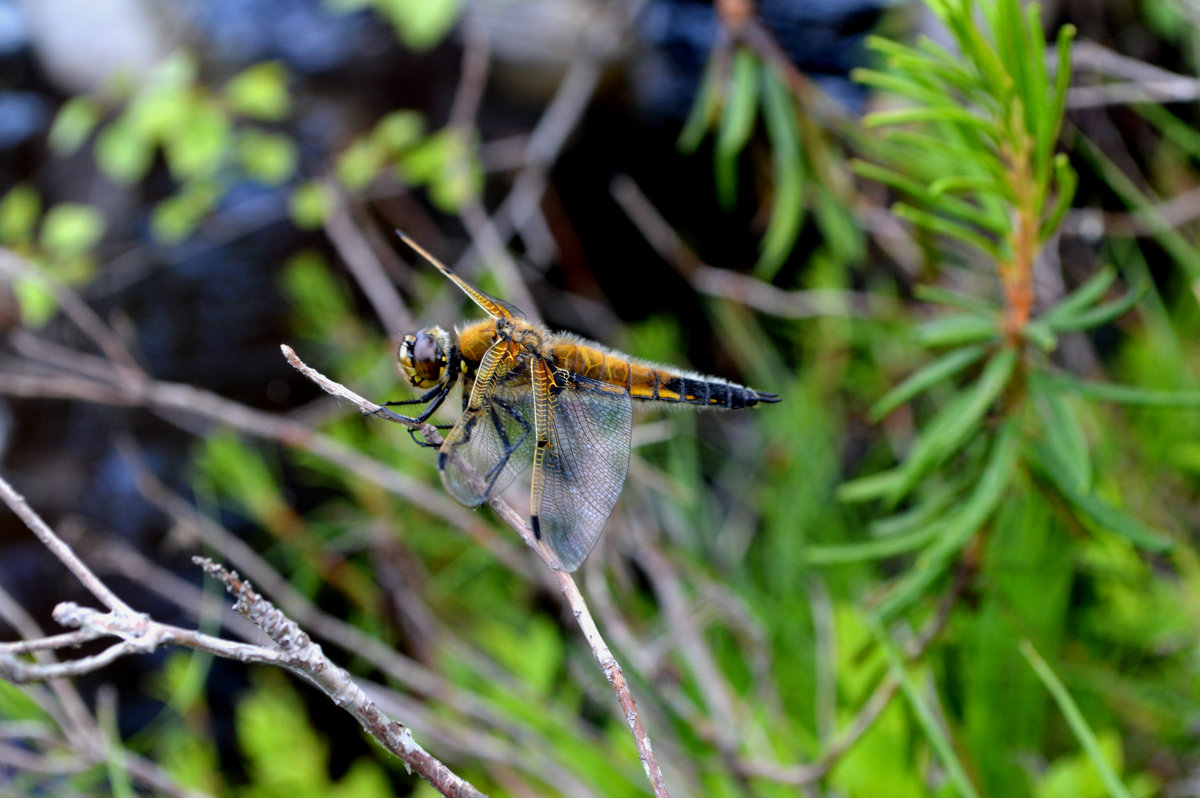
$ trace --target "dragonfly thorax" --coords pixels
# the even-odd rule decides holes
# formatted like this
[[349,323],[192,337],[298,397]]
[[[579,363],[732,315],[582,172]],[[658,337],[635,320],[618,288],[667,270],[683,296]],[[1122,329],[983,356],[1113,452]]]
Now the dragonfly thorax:
[[399,346],[397,356],[400,369],[402,373],[412,386],[419,388],[429,388],[441,383],[445,375],[451,343],[449,334],[441,327],[433,326],[421,330],[415,334],[407,334]]

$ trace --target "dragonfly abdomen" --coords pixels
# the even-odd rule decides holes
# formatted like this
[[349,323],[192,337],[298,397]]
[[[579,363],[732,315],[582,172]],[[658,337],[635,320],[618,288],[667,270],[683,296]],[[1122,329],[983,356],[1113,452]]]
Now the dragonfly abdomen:
[[682,374],[627,360],[610,351],[572,341],[555,343],[554,355],[557,366],[575,374],[625,389],[634,400],[689,404],[716,408],[737,409],[754,406],[762,402],[777,402],[779,397],[713,378],[706,378],[697,374]]
[[641,395],[633,393],[634,398],[681,403],[717,408],[732,409],[740,409],[757,405],[761,396],[754,390],[720,380],[671,373],[649,368],[653,373],[652,381],[656,387],[652,395]]

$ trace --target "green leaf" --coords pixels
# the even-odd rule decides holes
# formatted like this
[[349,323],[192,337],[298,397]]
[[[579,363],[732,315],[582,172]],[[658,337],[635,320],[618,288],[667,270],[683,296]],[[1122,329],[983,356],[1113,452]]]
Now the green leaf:
[[847,503],[856,503],[874,500],[893,493],[900,483],[903,477],[902,471],[897,467],[880,473],[862,477],[842,483],[836,490],[836,496],[839,501]]
[[1015,349],[1005,348],[993,355],[983,370],[978,381],[970,388],[950,401],[924,428],[901,467],[904,477],[893,493],[893,498],[897,499],[911,489],[914,484],[930,470],[955,453],[981,426],[984,416],[1008,384],[1018,361],[1018,354]]
[[889,669],[900,685],[922,729],[945,769],[948,778],[963,798],[978,798],[978,794],[967,775],[965,768],[942,726],[939,715],[927,706],[929,691],[918,685],[909,670],[900,651],[887,633],[882,623],[877,618],[869,618],[869,625],[873,635],[885,654]]
[[878,609],[879,617],[886,620],[894,617],[922,595],[927,588],[942,574],[952,558],[990,518],[1006,495],[1012,479],[1016,473],[1021,449],[1015,422],[1011,419],[1003,424],[991,442],[989,459],[969,498],[964,502],[942,522],[934,543],[924,551],[903,579],[891,592]]
[[1051,109],[1049,115],[1049,124],[1042,140],[1038,142],[1039,147],[1048,151],[1053,147],[1061,128],[1072,73],[1071,46],[1077,30],[1072,24],[1060,27],[1056,41],[1057,64]]
[[425,134],[425,126],[423,116],[416,111],[403,110],[387,114],[377,122],[370,135],[371,142],[391,158],[398,158],[418,143]]
[[1091,399],[1135,406],[1175,409],[1195,408],[1200,407],[1200,391],[1155,390],[1120,384],[1088,381],[1068,376],[1056,375],[1047,378],[1047,383],[1056,388],[1071,391]]
[[55,154],[61,157],[69,156],[79,150],[97,125],[100,115],[99,110],[92,100],[83,96],[70,98],[59,110],[48,134],[48,143]]
[[1173,542],[1147,527],[1136,518],[1098,498],[1093,491],[1086,494],[1076,490],[1074,480],[1053,457],[1048,456],[1042,447],[1036,445],[1030,452],[1031,462],[1065,500],[1079,512],[1081,520],[1093,529],[1110,532],[1126,539],[1138,547],[1149,551],[1162,552],[1173,548]]
[[196,100],[188,103],[182,127],[163,143],[168,166],[177,181],[212,176],[225,155],[233,131],[229,117],[216,103],[206,100]]
[[215,205],[220,195],[215,186],[201,181],[188,184],[177,194],[158,203],[151,214],[151,231],[157,239],[168,244],[177,243],[190,235],[208,213]]
[[876,112],[868,115],[865,120],[866,127],[872,128],[921,122],[951,122],[976,130],[993,139],[997,136],[992,121],[980,117],[970,110],[956,105],[940,105],[942,106],[909,108],[889,111]]
[[370,139],[362,138],[355,140],[337,159],[336,170],[339,179],[349,190],[356,191],[363,189],[379,174],[385,163],[386,154],[380,146]]
[[456,21],[460,10],[460,0],[374,0],[375,9],[391,22],[399,38],[406,46],[419,51],[427,50],[440,43]]
[[1058,193],[1051,211],[1042,222],[1039,231],[1038,243],[1043,243],[1051,238],[1058,230],[1074,198],[1078,183],[1078,176],[1076,172],[1071,166],[1066,154],[1060,153],[1053,158],[1053,171],[1058,188]]
[[752,134],[757,114],[759,90],[759,67],[755,55],[743,48],[738,48],[733,54],[728,91],[717,131],[716,146],[714,151],[718,199],[723,208],[730,208],[737,202],[737,174],[738,158]]
[[805,551],[805,562],[814,565],[823,565],[860,562],[891,557],[906,553],[922,547],[940,533],[940,526],[935,523],[909,532],[870,541],[842,544],[820,545],[811,545]]
[[0,202],[0,243],[10,246],[30,243],[41,214],[41,199],[36,189],[27,184],[18,184],[8,191]]
[[993,319],[1001,310],[993,303],[975,297],[957,293],[943,288],[922,283],[913,287],[913,296],[921,301],[941,304],[973,312]]
[[679,150],[687,154],[694,153],[710,128],[714,126],[719,116],[720,109],[718,93],[716,90],[715,79],[717,68],[717,59],[710,58],[699,86],[693,103],[676,144]]
[[291,99],[287,87],[288,73],[281,62],[271,61],[253,65],[234,76],[224,87],[223,92],[233,111],[251,118],[269,121],[281,120],[290,113]]
[[921,324],[914,332],[914,342],[926,347],[947,346],[955,346],[987,340],[998,339],[1000,332],[998,318],[986,318],[973,313],[949,315]]
[[1145,295],[1149,288],[1148,283],[1143,283],[1138,286],[1127,291],[1123,297],[1113,301],[1079,313],[1073,316],[1059,317],[1052,321],[1047,320],[1051,328],[1056,332],[1063,332],[1083,330],[1098,326],[1113,320],[1123,315],[1128,311]]
[[818,181],[813,181],[812,186],[814,205],[814,218],[818,228],[834,260],[845,264],[852,264],[861,260],[864,254],[864,244],[859,220],[853,215],[845,201],[837,196],[828,186]]
[[1110,266],[1105,266],[1085,283],[1076,289],[1052,308],[1043,316],[1043,320],[1050,324],[1057,320],[1072,317],[1093,305],[1103,297],[1115,279],[1117,274],[1116,270]]
[[98,166],[103,173],[115,182],[125,184],[136,182],[144,177],[153,162],[155,147],[154,143],[143,136],[124,119],[118,119],[101,130],[95,141],[94,152]]
[[1092,487],[1092,463],[1085,436],[1074,414],[1053,385],[1039,375],[1035,375],[1029,380],[1036,408],[1042,421],[1037,439],[1039,445],[1044,446],[1047,454],[1056,461],[1062,474],[1070,481],[1073,490],[1081,494],[1088,493]]
[[283,513],[288,511],[278,480],[263,456],[255,449],[233,434],[220,432],[204,440],[199,466],[214,485],[233,500],[240,511],[268,526]]
[[973,483],[974,479],[968,480],[961,475],[950,483],[934,483],[927,491],[929,495],[914,507],[896,514],[872,521],[867,528],[871,537],[884,538],[907,533],[930,525],[942,517],[953,500],[969,482]]
[[319,229],[323,224],[332,206],[333,200],[327,187],[318,181],[307,181],[297,186],[292,192],[289,198],[289,213],[294,223],[302,229]]
[[49,209],[44,217],[40,234],[40,244],[50,257],[59,260],[64,260],[81,255],[91,250],[103,235],[106,227],[104,219],[97,210],[87,205],[68,203],[61,203]]
[[999,194],[1006,192],[1006,187],[997,184],[993,177],[985,175],[953,175],[938,179],[929,185],[928,192],[931,197],[939,198],[944,194],[967,192],[985,192]]
[[337,335],[336,328],[346,323],[351,314],[352,300],[345,285],[335,278],[324,259],[319,253],[309,250],[304,250],[291,257],[288,261],[283,275],[285,290],[299,322],[298,327],[303,334],[310,338],[335,339]]
[[1022,332],[1025,340],[1033,343],[1047,353],[1052,352],[1057,348],[1057,337],[1050,327],[1041,320],[1034,319],[1028,322]]
[[456,212],[465,202],[482,192],[483,176],[474,144],[461,130],[446,128],[428,137],[404,156],[397,166],[397,171],[404,182],[417,185],[424,184],[428,186],[432,201],[444,212]]
[[297,159],[297,151],[294,142],[286,135],[268,133],[252,128],[248,128],[241,131],[237,141],[237,157],[243,168],[249,176],[266,185],[273,186],[286,182],[294,173]]
[[[890,168],[856,159],[851,165],[854,171],[863,176],[890,186],[911,196],[941,213],[999,236],[1006,235],[1011,228],[1007,219],[997,217],[988,210],[951,195],[933,195],[927,186],[919,180]],[[897,211],[903,205],[898,202],[895,207]],[[995,248],[989,241],[986,248]],[[976,238],[969,243],[975,244]]]
[[805,167],[792,97],[785,84],[772,69],[763,69],[764,116],[772,152],[775,194],[770,222],[760,244],[760,257],[754,267],[755,275],[768,280],[774,276],[794,246],[803,223],[804,215],[803,197],[805,178]]
[[33,278],[18,275],[13,281],[12,285],[20,310],[23,323],[34,328],[41,328],[56,314],[58,307],[57,299],[52,291],[41,281]]
[[999,260],[1002,254],[999,245],[965,225],[934,213],[913,207],[904,203],[896,203],[893,207],[894,214],[934,233],[941,234],[958,240],[978,249],[994,260]]
[[911,70],[907,75],[894,72],[882,72],[870,69],[853,69],[850,76],[853,81],[884,91],[915,100],[926,105],[939,104],[944,100],[944,95],[937,86],[930,85],[928,74]]
[[879,400],[870,410],[871,421],[878,421],[897,407],[933,386],[947,379],[980,359],[987,353],[988,347],[984,344],[977,344],[953,350],[913,374]]
[[1028,639],[1020,641],[1020,651],[1054,699],[1067,722],[1099,773],[1112,798],[1132,798],[1105,755],[1094,733],[1063,683],[1039,654]]

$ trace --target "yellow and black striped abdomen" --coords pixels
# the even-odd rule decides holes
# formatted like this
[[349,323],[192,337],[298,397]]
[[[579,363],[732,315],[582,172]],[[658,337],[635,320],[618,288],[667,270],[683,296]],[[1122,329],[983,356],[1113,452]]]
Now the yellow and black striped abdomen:
[[756,405],[762,402],[778,402],[779,396],[760,392],[712,377],[689,373],[680,373],[629,360],[618,353],[576,342],[556,342],[553,347],[555,363],[558,367],[575,374],[623,388],[634,400],[682,403],[718,408],[739,409]]

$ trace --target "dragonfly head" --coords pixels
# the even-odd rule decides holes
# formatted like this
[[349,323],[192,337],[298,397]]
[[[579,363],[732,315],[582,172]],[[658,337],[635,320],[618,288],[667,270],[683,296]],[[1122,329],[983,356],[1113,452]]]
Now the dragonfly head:
[[415,334],[407,334],[399,346],[397,354],[400,370],[412,386],[419,388],[430,388],[442,382],[445,376],[451,344],[449,334],[437,325],[420,330]]

